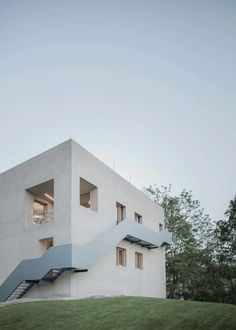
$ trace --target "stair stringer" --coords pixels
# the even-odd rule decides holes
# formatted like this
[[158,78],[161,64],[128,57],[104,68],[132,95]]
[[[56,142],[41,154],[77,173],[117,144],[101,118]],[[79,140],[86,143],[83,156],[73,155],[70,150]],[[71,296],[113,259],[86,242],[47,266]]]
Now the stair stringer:
[[24,281],[37,281],[41,280],[50,269],[72,268],[72,254],[71,252],[72,248],[71,243],[67,245],[56,246],[49,249],[42,257],[38,258],[28,259],[21,261],[15,269],[3,283],[0,287],[0,302],[5,301],[18,286]]

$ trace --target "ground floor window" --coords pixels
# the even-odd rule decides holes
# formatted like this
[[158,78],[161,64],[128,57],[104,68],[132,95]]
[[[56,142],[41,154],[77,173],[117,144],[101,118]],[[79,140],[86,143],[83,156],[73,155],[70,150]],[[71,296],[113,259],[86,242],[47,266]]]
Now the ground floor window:
[[126,264],[126,249],[118,247],[117,246],[116,253],[116,264],[122,266],[124,266],[125,268]]
[[143,254],[138,252],[135,252],[135,268],[142,269],[143,269]]
[[40,244],[40,246],[42,253],[45,253],[49,248],[53,247],[53,237],[49,237],[51,238],[47,238],[39,240]]

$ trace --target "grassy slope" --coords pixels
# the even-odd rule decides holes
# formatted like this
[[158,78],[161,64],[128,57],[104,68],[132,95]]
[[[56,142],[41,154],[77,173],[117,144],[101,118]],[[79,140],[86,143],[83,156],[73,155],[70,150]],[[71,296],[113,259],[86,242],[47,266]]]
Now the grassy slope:
[[236,329],[236,306],[231,305],[167,300],[151,298],[118,297],[120,298],[93,299],[89,299],[62,301],[50,301],[30,302],[5,306],[0,308],[0,330],[11,329],[58,329],[60,330],[65,329],[69,330],[74,329],[110,329],[139,329],[184,330],[198,330],[202,329],[207,330],[213,330],[223,329],[225,330]]

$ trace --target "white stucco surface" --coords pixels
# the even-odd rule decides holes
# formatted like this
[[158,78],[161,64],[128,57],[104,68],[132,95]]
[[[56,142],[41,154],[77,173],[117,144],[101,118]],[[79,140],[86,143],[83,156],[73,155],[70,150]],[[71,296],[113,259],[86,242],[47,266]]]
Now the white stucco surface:
[[[0,175],[0,258],[0,284],[5,280],[21,260],[41,256],[42,250],[39,240],[53,237],[54,245],[73,244],[84,246],[93,242],[102,234],[116,225],[116,202],[120,203],[126,207],[126,216],[133,220],[135,212],[141,215],[143,222],[140,226],[144,226],[158,232],[159,228],[159,223],[164,224],[164,213],[162,208],[83,148],[73,140],[69,140],[5,172]],[[26,297],[41,298],[66,296],[71,297],[83,297],[97,295],[123,295],[165,297],[165,247],[150,250],[123,240],[117,245],[127,250],[127,267],[116,266],[116,246],[89,270],[83,273],[66,272],[53,283],[39,282],[27,293]],[[50,223],[39,225],[33,225],[29,220],[30,199],[25,190],[29,188],[52,179],[54,180],[54,220]],[[80,205],[80,177],[97,187],[97,212]],[[143,254],[143,270],[135,268],[135,251]]]

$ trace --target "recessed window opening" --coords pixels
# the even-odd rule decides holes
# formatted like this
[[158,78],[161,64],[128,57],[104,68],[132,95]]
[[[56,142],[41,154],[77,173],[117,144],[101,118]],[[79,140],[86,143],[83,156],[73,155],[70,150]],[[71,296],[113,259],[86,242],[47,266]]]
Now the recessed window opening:
[[126,267],[126,249],[118,247],[116,249],[116,263],[119,267],[120,266]]
[[92,184],[84,179],[82,178],[80,178],[80,205],[84,207],[89,208],[95,211],[97,211],[98,206],[97,197],[97,187]]
[[142,216],[135,212],[134,217],[135,217],[135,221],[138,223],[142,224]]
[[27,192],[28,212],[28,219],[29,223],[31,223],[35,225],[47,223],[54,219],[54,180],[49,181],[45,182],[27,189],[26,192]]
[[143,269],[143,254],[138,252],[135,252],[135,268],[139,269]]
[[163,229],[163,224],[160,223],[159,226],[159,231],[160,233]]
[[40,246],[43,253],[50,249],[52,246],[53,248],[53,237],[49,237],[51,238],[47,238],[39,240]]
[[117,212],[117,224],[118,224],[125,219],[126,214],[124,213],[126,213],[125,210],[126,212],[125,208],[126,210],[125,206],[117,202],[116,204]]

